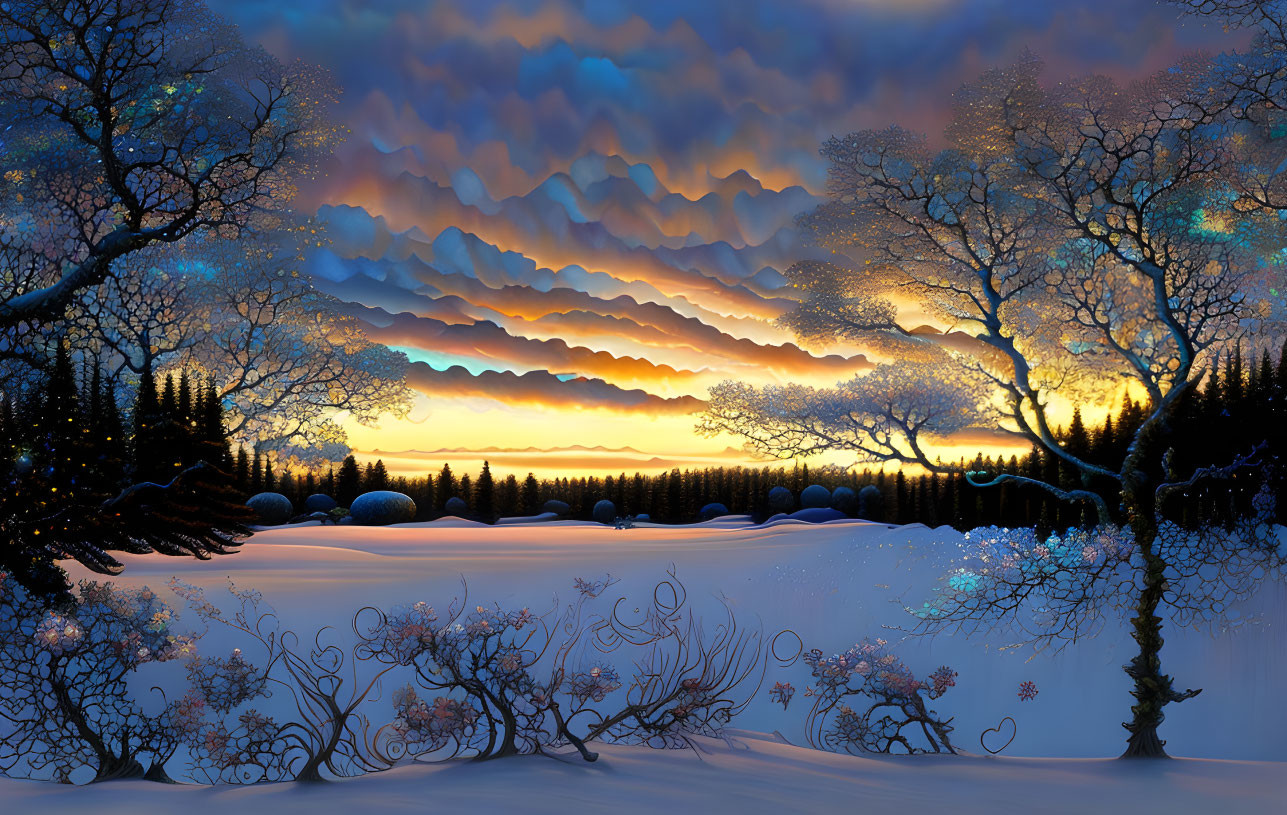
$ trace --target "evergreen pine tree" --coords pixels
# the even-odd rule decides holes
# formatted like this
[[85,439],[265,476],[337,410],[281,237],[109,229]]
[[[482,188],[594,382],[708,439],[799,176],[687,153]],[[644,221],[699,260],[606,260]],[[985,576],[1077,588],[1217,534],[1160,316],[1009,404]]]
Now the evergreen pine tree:
[[[186,367],[179,374],[179,392],[176,396],[175,411],[175,421],[180,431],[179,437],[184,443],[180,445],[179,457],[184,466],[201,461],[205,452],[205,442],[196,410],[196,402],[193,398],[192,383],[188,376],[188,371]],[[218,466],[220,462],[216,461],[210,463]]]
[[52,372],[45,384],[38,423],[40,428],[35,452],[38,464],[50,468],[49,482],[53,489],[74,492],[79,487],[90,454],[87,442],[85,417],[82,412],[78,385],[68,349],[63,342],[57,346]]
[[1287,340],[1285,340],[1281,349],[1277,365],[1276,376],[1276,381],[1277,391],[1279,398],[1287,396]]
[[158,469],[154,457],[159,442],[155,429],[160,419],[156,384],[150,364],[144,367],[136,395],[133,411],[132,469],[134,479],[138,481],[153,481]]
[[264,473],[262,456],[260,450],[256,447],[254,450],[251,466],[250,481],[250,491],[253,495],[264,491]]
[[439,509],[445,509],[446,502],[457,495],[458,486],[449,464],[445,464],[439,475],[436,487],[436,497],[439,505]]
[[[201,404],[201,411],[198,420],[198,431],[201,441],[201,458],[222,469],[227,470],[232,466],[232,458],[229,440],[224,421],[223,403],[217,391],[213,377],[206,379]],[[243,484],[239,471],[237,483],[240,490]]]
[[378,459],[374,465],[368,465],[367,475],[365,481],[365,491],[385,490],[389,488],[389,479],[386,467],[383,463],[382,459]]
[[339,505],[346,508],[350,507],[352,503],[362,492],[362,486],[360,472],[354,455],[349,455],[343,461],[339,471],[335,478],[334,497]]
[[497,491],[496,513],[497,517],[512,517],[522,514],[521,505],[521,489],[519,483],[513,474],[508,474]]
[[1244,384],[1244,375],[1241,344],[1235,345],[1234,353],[1226,359],[1226,365],[1224,387],[1224,398],[1227,405],[1236,405],[1242,400]]
[[536,515],[540,510],[541,506],[539,485],[533,473],[529,472],[523,483],[522,492],[522,513],[525,515]]
[[484,521],[490,523],[495,519],[494,514],[495,505],[494,484],[488,461],[484,461],[484,465],[473,490],[473,505],[474,514]]
[[1079,458],[1085,458],[1090,452],[1090,439],[1082,418],[1080,407],[1075,407],[1067,435],[1066,449],[1073,455]]
[[238,490],[244,495],[249,496],[250,492],[251,472],[249,458],[244,446],[239,446],[236,461],[234,473],[234,482]]
[[[459,484],[459,497],[469,505],[472,496],[472,480],[469,474],[465,473],[460,479]],[[470,506],[471,513],[475,507]]]
[[89,420],[89,439],[95,454],[95,477],[99,486],[106,492],[123,483],[128,463],[128,450],[122,420],[113,389],[103,381],[100,368],[95,364],[92,376],[89,397],[91,404]]

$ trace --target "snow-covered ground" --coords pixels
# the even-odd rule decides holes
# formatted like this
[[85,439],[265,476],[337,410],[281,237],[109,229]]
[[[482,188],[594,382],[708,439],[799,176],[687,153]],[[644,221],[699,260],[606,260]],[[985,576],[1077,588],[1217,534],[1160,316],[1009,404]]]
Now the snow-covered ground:
[[[708,742],[705,755],[608,746],[593,767],[541,758],[430,768],[404,768],[319,791],[274,787],[247,789],[175,789],[130,783],[92,792],[10,781],[0,783],[0,801],[19,804],[13,811],[82,811],[90,795],[101,812],[128,807],[134,790],[147,789],[149,809],[197,813],[249,806],[258,811],[311,811],[321,801],[350,801],[373,813],[422,810],[429,801],[448,812],[469,807],[564,812],[580,807],[626,811],[795,811],[829,806],[862,807],[900,800],[912,812],[1282,812],[1287,792],[1287,719],[1280,691],[1287,676],[1286,589],[1271,586],[1243,611],[1253,621],[1220,636],[1168,628],[1164,659],[1179,688],[1204,687],[1201,697],[1169,708],[1162,735],[1174,755],[1213,760],[1134,764],[1098,760],[1121,752],[1130,699],[1122,666],[1133,646],[1121,624],[1054,655],[998,648],[1004,642],[909,639],[896,629],[911,622],[900,601],[920,603],[962,540],[953,530],[847,522],[812,526],[791,522],[758,529],[731,519],[685,527],[646,526],[622,531],[573,522],[495,528],[456,520],[382,528],[301,526],[260,532],[237,555],[204,562],[156,557],[130,557],[120,583],[161,589],[171,574],[205,587],[214,601],[229,577],[240,587],[260,589],[288,626],[309,634],[324,624],[348,632],[352,612],[365,604],[388,608],[424,600],[444,606],[468,584],[469,602],[542,610],[573,598],[572,579],[620,578],[602,598],[651,598],[652,587],[673,567],[697,609],[714,614],[722,597],[743,622],[800,634],[804,647],[836,652],[869,635],[899,643],[897,652],[922,677],[944,663],[959,671],[958,685],[933,707],[955,718],[955,744],[979,754],[979,734],[1011,715],[1017,722],[1017,735],[1002,757],[856,758],[802,749],[807,700],[798,695],[787,712],[764,694],[732,725],[744,733],[727,745]],[[802,691],[809,683],[806,667],[772,664],[765,682],[789,681]],[[1016,688],[1024,680],[1035,681],[1040,693],[1034,701],[1019,702]]]
[[1168,815],[1265,815],[1282,812],[1287,790],[1283,764],[1182,759],[1170,762],[958,757],[868,758],[831,754],[785,745],[757,735],[734,733],[727,743],[704,740],[702,753],[607,746],[595,765],[534,757],[401,769],[318,787],[280,784],[251,787],[175,787],[142,782],[118,782],[86,788],[0,780],[0,800],[6,812],[52,815],[176,813],[187,815],[361,813],[368,815],[435,812],[458,813],[641,813],[727,813],[870,812],[1054,815],[1058,813],[1164,813]]

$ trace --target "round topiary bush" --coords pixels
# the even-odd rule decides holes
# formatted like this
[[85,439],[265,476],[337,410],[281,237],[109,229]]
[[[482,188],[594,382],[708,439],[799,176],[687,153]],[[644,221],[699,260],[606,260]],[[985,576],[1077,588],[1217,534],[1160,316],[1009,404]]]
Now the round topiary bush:
[[551,512],[561,516],[567,515],[570,510],[570,506],[565,502],[558,500],[552,499],[543,503],[542,512]]
[[883,495],[878,487],[869,484],[860,490],[858,496],[858,517],[866,520],[879,522],[884,520]]
[[337,501],[329,495],[323,494],[313,494],[306,498],[304,504],[304,510],[309,513],[316,512],[326,513],[338,506]]
[[360,495],[354,500],[349,512],[355,523],[363,525],[384,525],[414,521],[417,509],[413,500],[405,494],[392,491],[374,491]]
[[831,496],[831,507],[839,511],[847,514],[851,513],[856,509],[858,501],[857,495],[851,488],[842,486],[832,491]]
[[254,495],[245,504],[256,513],[258,523],[262,525],[279,525],[287,523],[294,516],[294,509],[290,500],[284,494],[273,492],[265,492]]
[[723,503],[709,503],[701,508],[700,513],[700,517],[702,521],[708,521],[712,519],[730,514],[728,509]]
[[617,516],[615,504],[609,500],[605,499],[597,502],[593,507],[592,516],[595,521],[603,524],[610,525],[614,523]]
[[467,514],[468,510],[466,502],[458,497],[454,496],[446,502],[444,507],[445,511],[448,515],[463,516]]
[[814,484],[806,488],[801,494],[801,504],[803,508],[826,508],[830,506],[831,498],[831,492],[821,485]]
[[787,513],[794,509],[795,505],[795,500],[790,490],[782,486],[776,486],[769,490],[768,501],[770,510],[774,513]]

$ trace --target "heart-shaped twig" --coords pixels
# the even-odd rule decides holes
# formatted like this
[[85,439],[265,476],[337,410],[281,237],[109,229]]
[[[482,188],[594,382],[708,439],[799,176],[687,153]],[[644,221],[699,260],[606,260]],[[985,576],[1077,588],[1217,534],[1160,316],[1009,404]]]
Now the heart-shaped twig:
[[[1006,716],[1000,721],[996,727],[987,729],[981,733],[979,741],[984,750],[993,755],[995,755],[1001,752],[1012,743],[1017,734],[1017,725],[1015,721],[1012,717]],[[1007,741],[995,750],[989,747],[984,740],[987,735],[991,733],[1000,734],[1002,725],[1008,721],[1012,726],[1012,733]]]

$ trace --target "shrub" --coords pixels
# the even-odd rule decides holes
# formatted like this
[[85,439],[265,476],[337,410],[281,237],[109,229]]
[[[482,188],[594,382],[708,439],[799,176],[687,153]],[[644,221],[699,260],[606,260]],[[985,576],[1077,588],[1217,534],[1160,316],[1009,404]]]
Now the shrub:
[[156,716],[146,713],[130,693],[128,679],[146,665],[172,661],[195,653],[195,638],[173,631],[174,612],[149,589],[126,590],[82,580],[68,605],[47,609],[7,575],[0,573],[0,688],[0,769],[68,783],[77,771],[86,769],[94,781],[133,777],[164,778],[163,766],[177,749],[177,738],[168,723],[175,714],[172,705]]
[[804,654],[803,661],[811,670],[813,685],[806,693],[815,699],[806,721],[809,743],[816,748],[849,753],[892,753],[956,752],[949,739],[951,718],[944,720],[926,707],[925,700],[937,700],[956,684],[957,673],[944,665],[924,680],[917,679],[909,668],[890,651],[886,640],[865,640],[842,653],[826,656],[817,648]]

